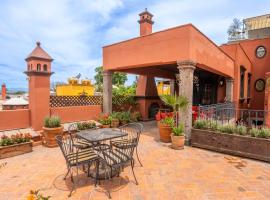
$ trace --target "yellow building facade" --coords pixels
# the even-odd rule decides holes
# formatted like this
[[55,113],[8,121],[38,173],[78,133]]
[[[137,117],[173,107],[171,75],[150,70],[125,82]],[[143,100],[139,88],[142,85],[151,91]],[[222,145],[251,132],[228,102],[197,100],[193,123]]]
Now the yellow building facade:
[[157,83],[157,87],[158,95],[169,95],[170,93],[170,82],[168,81],[158,81]]
[[94,85],[92,84],[90,80],[82,80],[80,84],[79,81],[79,80],[75,78],[71,78],[69,79],[68,80],[68,84],[58,85],[56,87],[56,96],[79,96],[84,95],[89,96],[93,96],[95,91]]

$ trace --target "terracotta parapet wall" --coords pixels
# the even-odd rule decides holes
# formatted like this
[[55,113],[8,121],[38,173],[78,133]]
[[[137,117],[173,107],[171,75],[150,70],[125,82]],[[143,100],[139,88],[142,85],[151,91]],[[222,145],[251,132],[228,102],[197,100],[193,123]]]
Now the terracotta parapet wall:
[[22,128],[26,128],[30,127],[30,110],[28,109],[21,109],[19,110],[6,110],[0,111],[0,131],[5,130],[17,129]]
[[63,123],[76,121],[91,120],[96,120],[99,116],[102,111],[101,105],[91,105],[89,106],[79,106],[61,107],[54,107],[50,108],[50,111],[51,115],[56,115],[60,117],[62,122]]

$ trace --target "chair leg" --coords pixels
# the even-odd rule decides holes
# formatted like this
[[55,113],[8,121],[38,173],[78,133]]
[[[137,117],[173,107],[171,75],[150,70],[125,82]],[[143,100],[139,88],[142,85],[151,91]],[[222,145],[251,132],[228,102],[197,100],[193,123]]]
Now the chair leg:
[[69,197],[71,197],[72,192],[75,190],[75,185],[72,172],[71,170],[71,178],[72,184],[72,188],[68,196]]
[[95,182],[95,187],[96,187],[98,182],[99,176],[99,160],[97,160],[96,163],[96,169]]
[[138,184],[138,182],[135,175],[134,170],[134,160],[132,158],[131,163],[132,172],[136,183],[137,186]]
[[137,145],[136,147],[136,153],[137,159],[141,166],[142,168],[143,166],[139,158],[137,150]]
[[70,167],[68,167],[68,170],[66,174],[63,179],[64,180],[66,180],[66,178],[70,171]]

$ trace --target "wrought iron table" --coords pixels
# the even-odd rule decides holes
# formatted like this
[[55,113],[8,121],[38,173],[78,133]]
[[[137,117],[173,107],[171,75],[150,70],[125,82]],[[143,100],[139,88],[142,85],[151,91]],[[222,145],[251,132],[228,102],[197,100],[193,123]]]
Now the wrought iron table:
[[[120,131],[120,129],[112,128],[105,128],[101,129],[96,129],[79,131],[76,136],[87,141],[92,144],[93,144],[94,148],[98,151],[98,150],[102,150],[102,148],[99,149],[100,145],[101,146],[103,145],[101,143],[112,139],[124,137],[128,135],[127,133]],[[99,168],[99,179],[105,179],[106,174],[105,174],[107,170],[110,170],[103,164],[101,164]],[[90,176],[94,178],[96,176],[91,173],[90,172]],[[112,173],[113,176],[117,174],[116,173],[114,170],[114,173]]]

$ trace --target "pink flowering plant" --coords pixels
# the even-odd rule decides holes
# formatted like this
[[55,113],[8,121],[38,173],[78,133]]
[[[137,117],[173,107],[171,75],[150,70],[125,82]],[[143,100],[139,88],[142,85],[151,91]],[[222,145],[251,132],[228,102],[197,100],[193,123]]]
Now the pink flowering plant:
[[24,133],[17,133],[17,134],[9,136],[3,135],[1,137],[0,142],[0,146],[7,146],[15,144],[24,143],[29,142],[31,139],[31,135],[28,133],[22,134]]

